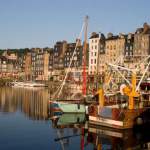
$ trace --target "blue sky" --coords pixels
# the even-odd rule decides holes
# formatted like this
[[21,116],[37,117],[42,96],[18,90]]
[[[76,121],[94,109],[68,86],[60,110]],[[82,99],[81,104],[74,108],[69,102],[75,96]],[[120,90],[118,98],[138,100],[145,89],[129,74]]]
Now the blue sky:
[[107,33],[111,31],[116,34],[120,32],[126,33],[130,32],[134,32],[136,28],[142,26],[144,22],[150,23],[150,0],[0,0],[0,48],[22,48],[29,47],[27,48],[36,47],[53,47],[54,43],[59,40],[66,40],[69,42],[73,42],[77,38],[81,28],[85,15],[89,15],[89,22],[88,35],[90,35],[92,31]]

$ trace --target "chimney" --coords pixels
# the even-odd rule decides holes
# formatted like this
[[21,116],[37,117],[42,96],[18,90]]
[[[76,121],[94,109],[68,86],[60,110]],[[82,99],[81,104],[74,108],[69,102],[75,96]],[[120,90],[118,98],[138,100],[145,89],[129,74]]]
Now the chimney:
[[150,26],[146,23],[144,23],[143,26],[143,32],[144,34],[148,32],[150,30]]
[[109,38],[113,37],[113,35],[110,31],[107,35],[107,38]]

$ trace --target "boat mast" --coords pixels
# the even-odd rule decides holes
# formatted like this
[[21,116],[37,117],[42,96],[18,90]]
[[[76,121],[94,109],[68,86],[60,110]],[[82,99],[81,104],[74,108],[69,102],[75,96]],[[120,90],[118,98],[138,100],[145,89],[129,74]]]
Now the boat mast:
[[76,51],[79,44],[79,42],[81,38],[84,27],[85,26],[83,22],[83,24],[81,30],[81,31],[78,38],[76,39],[78,39],[76,43],[76,45],[71,58],[67,71],[64,79],[62,83],[58,89],[55,93],[54,95],[55,97],[57,93],[58,94],[57,96],[59,99],[59,97],[62,92],[62,90],[65,84],[66,80],[68,76],[68,72],[69,73],[71,69],[71,65],[73,61],[75,54]]
[[87,45],[87,35],[88,21],[88,16],[86,16],[85,19],[84,34],[84,38],[83,53],[83,60],[82,58],[83,62],[83,75],[82,73],[83,79],[83,84],[82,89],[83,87],[82,92],[85,97],[86,93],[86,83],[87,85],[86,81],[87,83],[86,78],[87,78],[86,75],[86,59]]

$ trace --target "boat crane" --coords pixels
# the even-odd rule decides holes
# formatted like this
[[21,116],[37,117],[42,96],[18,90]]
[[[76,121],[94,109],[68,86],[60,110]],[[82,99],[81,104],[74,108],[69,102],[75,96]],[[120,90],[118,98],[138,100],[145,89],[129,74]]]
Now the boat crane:
[[[104,81],[104,89],[107,90],[105,88],[110,85],[110,82],[113,82],[113,84],[118,85],[112,81],[113,77],[113,73],[110,71],[107,73],[106,74]],[[122,64],[123,63],[123,59],[124,57],[122,54],[119,58],[118,56],[118,60],[117,58],[116,61],[113,63],[117,65],[118,64]],[[108,66],[108,63],[107,64]]]
[[[128,96],[129,98],[129,109],[134,109],[134,97],[139,97],[140,95],[139,89],[140,85],[144,78],[146,73],[148,70],[150,63],[150,61],[147,65],[146,69],[145,69],[141,78],[138,84],[137,83],[137,79],[136,81],[137,76],[137,72],[140,70],[138,68],[132,69],[125,67],[109,63],[108,64],[108,65],[116,70],[119,74],[128,84],[128,87],[127,85],[123,85],[119,88],[121,89],[120,93]],[[104,91],[103,87],[102,87],[98,90],[97,94],[99,95],[99,103],[100,107],[103,107],[105,102]],[[131,82],[127,79],[126,78],[121,72],[120,70],[125,70],[132,73]],[[110,75],[108,79],[107,84],[109,84],[112,78],[112,75]],[[150,58],[150,56],[147,56],[145,60],[139,63],[139,64],[144,62]]]
[[[114,68],[115,68],[115,69],[125,80],[129,85],[130,86],[124,86],[122,90],[123,90],[123,93],[129,97],[129,109],[134,109],[134,97],[138,97],[140,96],[140,92],[139,89],[140,85],[144,78],[146,73],[147,72],[149,68],[150,62],[148,62],[147,66],[144,71],[142,76],[137,86],[137,79],[136,81],[137,75],[137,71],[138,71],[137,67],[136,69],[130,69],[125,67],[114,65],[109,63],[108,65]],[[120,69],[121,69],[129,71],[132,73],[131,82],[127,79],[124,76],[119,70]],[[145,60],[149,59],[150,57],[149,55]]]

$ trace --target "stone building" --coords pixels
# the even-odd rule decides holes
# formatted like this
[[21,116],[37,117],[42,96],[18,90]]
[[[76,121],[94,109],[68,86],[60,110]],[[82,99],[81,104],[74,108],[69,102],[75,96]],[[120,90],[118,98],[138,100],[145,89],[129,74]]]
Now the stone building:
[[32,68],[32,79],[35,80],[48,80],[49,74],[49,54],[48,52],[43,50],[44,49],[36,48],[38,49],[33,49],[31,54]]
[[150,26],[146,23],[144,23],[143,28],[138,28],[135,33],[134,36],[134,56],[146,56],[150,54]]
[[101,34],[99,45],[98,61],[98,73],[99,75],[103,75],[106,69],[106,62],[105,47],[105,39],[106,41],[104,34]]
[[29,52],[23,56],[25,57],[24,60],[24,67],[25,79],[27,80],[31,80],[31,73],[32,75],[31,68],[31,63],[32,65],[31,60],[31,53]]
[[49,67],[48,65],[49,69],[49,77],[51,78],[53,74],[52,75],[53,71],[53,54],[54,56],[53,50],[54,52],[53,48],[49,48],[51,49],[48,49],[49,55]]
[[105,51],[106,49],[106,54],[107,62],[111,63],[115,64],[114,63],[118,61],[119,57],[124,55],[125,43],[125,36],[122,34],[116,35],[115,37],[112,33],[108,33],[106,41],[106,47]]
[[9,50],[5,50],[3,53],[3,57],[4,55],[7,59],[12,60],[17,60],[18,58],[17,54],[16,53]]
[[54,45],[53,58],[53,69],[58,70],[60,70],[64,68],[64,61],[63,60],[65,52],[67,48],[67,42],[65,41],[61,41],[63,42],[59,41]]
[[[67,48],[65,52],[64,59],[64,66],[65,72],[67,72],[70,64],[71,71],[70,69],[69,71],[70,72],[68,77],[69,79],[69,76],[77,80],[81,77],[79,76],[82,76],[82,63],[83,45],[82,47],[81,42],[80,40],[76,40],[76,43],[69,43],[67,44]],[[74,57],[73,55],[74,53]],[[71,61],[72,59],[72,63]]]
[[149,25],[146,23],[144,23],[142,28],[137,28],[137,29],[134,35],[133,53],[132,63],[131,63],[127,65],[131,67],[129,68],[139,68],[139,74],[142,74],[145,69],[146,65],[144,64],[147,62],[144,62],[145,58],[149,56],[147,55],[150,55],[150,25]]
[[7,71],[7,58],[4,56],[0,56],[0,74],[1,78],[3,75],[4,77]]
[[125,43],[124,56],[129,59],[132,57],[133,57],[134,41],[134,34],[130,33],[126,35],[125,38]]
[[18,78],[19,74],[19,70],[18,67],[19,69],[18,61],[13,59],[9,59],[5,57],[7,56],[0,56],[0,77],[7,77]]
[[[64,59],[64,68],[68,68],[71,61],[71,59],[73,55],[74,52],[74,58],[73,56],[72,62],[70,67],[73,68],[73,67],[77,68],[82,66],[82,53],[83,47],[80,45],[76,47],[76,44],[77,43],[68,43],[67,46],[67,48],[65,52]],[[76,48],[76,51],[75,49]]]

